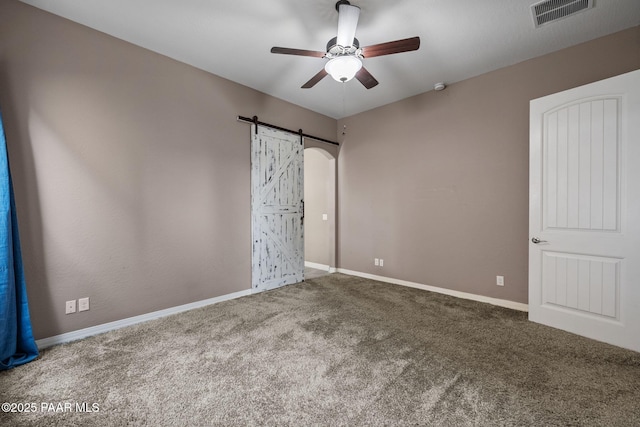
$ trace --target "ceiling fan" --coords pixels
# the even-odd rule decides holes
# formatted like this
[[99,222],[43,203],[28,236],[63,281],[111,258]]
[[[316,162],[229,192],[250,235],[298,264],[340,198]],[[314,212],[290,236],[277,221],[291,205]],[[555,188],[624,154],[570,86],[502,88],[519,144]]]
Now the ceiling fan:
[[272,47],[271,53],[316,57],[329,59],[324,68],[301,87],[305,89],[313,87],[329,73],[336,81],[346,82],[355,77],[359,81],[369,90],[380,83],[362,66],[362,59],[417,50],[420,45],[420,37],[415,37],[373,45],[361,48],[355,34],[361,8],[352,5],[346,0],[341,0],[336,3],[336,9],[338,13],[338,28],[337,37],[332,38],[327,44],[326,52],[278,47]]

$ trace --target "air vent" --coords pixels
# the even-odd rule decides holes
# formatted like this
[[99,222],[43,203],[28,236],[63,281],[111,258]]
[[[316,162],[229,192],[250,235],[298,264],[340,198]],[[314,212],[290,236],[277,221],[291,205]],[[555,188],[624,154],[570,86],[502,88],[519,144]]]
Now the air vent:
[[545,0],[531,6],[534,22],[536,28],[544,24],[558,20],[585,10],[587,10],[593,7],[593,0]]

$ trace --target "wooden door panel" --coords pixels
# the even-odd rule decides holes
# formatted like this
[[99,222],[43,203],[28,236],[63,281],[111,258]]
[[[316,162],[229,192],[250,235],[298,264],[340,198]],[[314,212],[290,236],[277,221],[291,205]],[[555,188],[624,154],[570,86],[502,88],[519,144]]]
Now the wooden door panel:
[[304,249],[302,220],[303,188],[303,146],[299,136],[267,128],[259,127],[257,135],[253,127],[252,150],[252,285],[255,290],[264,290],[302,281],[304,277]]
[[572,229],[614,231],[618,231],[620,169],[619,164],[619,151],[618,114],[620,97],[593,99],[564,106],[544,114],[543,123],[545,131],[542,148],[544,157],[543,220],[544,227],[550,229]]
[[619,319],[619,272],[622,260],[615,258],[570,254],[548,251],[543,251],[542,274],[544,286],[542,290],[542,303],[590,314],[615,319]]

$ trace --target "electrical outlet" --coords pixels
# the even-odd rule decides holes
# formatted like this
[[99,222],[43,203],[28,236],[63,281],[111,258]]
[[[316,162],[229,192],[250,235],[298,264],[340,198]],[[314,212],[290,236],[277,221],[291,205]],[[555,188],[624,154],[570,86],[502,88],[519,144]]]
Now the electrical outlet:
[[374,264],[375,266],[379,266],[379,259],[377,258],[374,259]]
[[89,310],[89,297],[85,297],[87,298],[80,298],[78,301],[78,311],[80,312]]
[[379,261],[379,265],[381,268],[384,264],[384,261],[385,260],[381,259]]
[[72,300],[70,301],[66,301],[65,308],[65,314],[71,314],[76,312],[76,300]]
[[499,286],[504,286],[504,276],[496,276],[496,285]]
[[328,214],[324,213],[326,214],[322,214],[322,219],[323,221],[327,221],[328,219]]

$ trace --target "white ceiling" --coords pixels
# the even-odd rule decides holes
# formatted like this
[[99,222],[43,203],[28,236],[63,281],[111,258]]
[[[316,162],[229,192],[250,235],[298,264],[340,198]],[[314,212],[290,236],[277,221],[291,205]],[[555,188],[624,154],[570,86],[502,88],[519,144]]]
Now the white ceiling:
[[334,0],[21,0],[29,4],[244,85],[334,118],[344,117],[431,90],[436,82],[453,83],[512,64],[635,26],[640,25],[640,0],[595,0],[594,8],[535,29],[529,7],[538,0],[351,0],[362,9],[356,35],[363,46],[415,36],[422,38],[419,51],[366,59],[363,64],[381,84],[368,91],[355,79],[343,85],[327,77],[310,90],[299,88],[323,67],[326,59],[270,54],[270,47],[278,46],[324,51],[327,41],[336,35],[337,17]]

